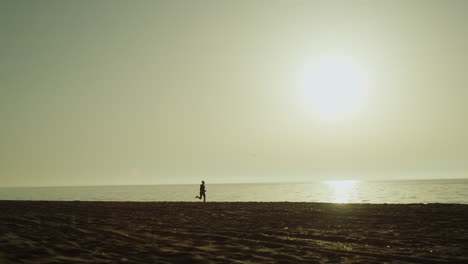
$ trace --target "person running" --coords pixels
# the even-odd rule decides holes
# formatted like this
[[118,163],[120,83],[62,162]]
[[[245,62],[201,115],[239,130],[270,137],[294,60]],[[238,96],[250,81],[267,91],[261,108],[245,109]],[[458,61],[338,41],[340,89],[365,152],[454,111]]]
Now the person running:
[[205,183],[203,180],[202,183],[200,186],[200,195],[195,197],[196,198],[201,200],[203,196],[203,202],[205,202],[206,198],[206,194]]

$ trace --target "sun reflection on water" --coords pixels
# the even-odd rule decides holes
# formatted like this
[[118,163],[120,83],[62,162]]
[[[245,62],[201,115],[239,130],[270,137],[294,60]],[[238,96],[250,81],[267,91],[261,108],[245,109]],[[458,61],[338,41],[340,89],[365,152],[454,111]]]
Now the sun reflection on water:
[[322,181],[333,191],[333,195],[334,199],[333,202],[336,203],[348,203],[351,195],[355,188],[359,182],[360,181],[354,180],[339,180],[337,181]]

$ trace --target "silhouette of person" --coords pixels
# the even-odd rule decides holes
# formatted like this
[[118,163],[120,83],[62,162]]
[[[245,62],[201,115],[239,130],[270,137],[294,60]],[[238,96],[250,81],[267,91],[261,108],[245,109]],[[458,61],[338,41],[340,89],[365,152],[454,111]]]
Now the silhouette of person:
[[201,195],[194,197],[199,199],[201,200],[203,196],[203,202],[207,201],[206,200],[206,194],[205,183],[203,180],[202,183],[200,186],[200,194]]

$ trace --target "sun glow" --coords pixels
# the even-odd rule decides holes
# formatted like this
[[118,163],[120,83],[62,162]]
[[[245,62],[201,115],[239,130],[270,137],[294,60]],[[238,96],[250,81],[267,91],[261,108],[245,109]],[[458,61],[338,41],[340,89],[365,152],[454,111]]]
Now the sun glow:
[[307,111],[309,111],[315,116],[321,119],[329,121],[340,120],[351,118],[357,114],[362,108],[366,101],[367,93],[367,77],[362,67],[353,58],[342,56],[326,56],[318,59],[313,63],[304,69],[300,77],[299,94]]
[[349,202],[350,197],[356,186],[359,182],[360,181],[352,180],[342,180],[340,181],[326,181],[322,182],[325,183],[328,187],[332,189],[334,197],[333,203],[345,203]]

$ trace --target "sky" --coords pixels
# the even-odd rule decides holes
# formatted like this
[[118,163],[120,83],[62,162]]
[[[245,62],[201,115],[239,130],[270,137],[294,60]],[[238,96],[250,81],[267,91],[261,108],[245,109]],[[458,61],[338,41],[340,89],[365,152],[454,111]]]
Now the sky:
[[256,0],[242,1],[117,1],[0,1],[0,187],[19,186],[47,186],[196,183],[203,179],[209,183],[298,181],[353,179],[395,179],[468,177],[468,51],[468,1],[432,1],[262,1]]

